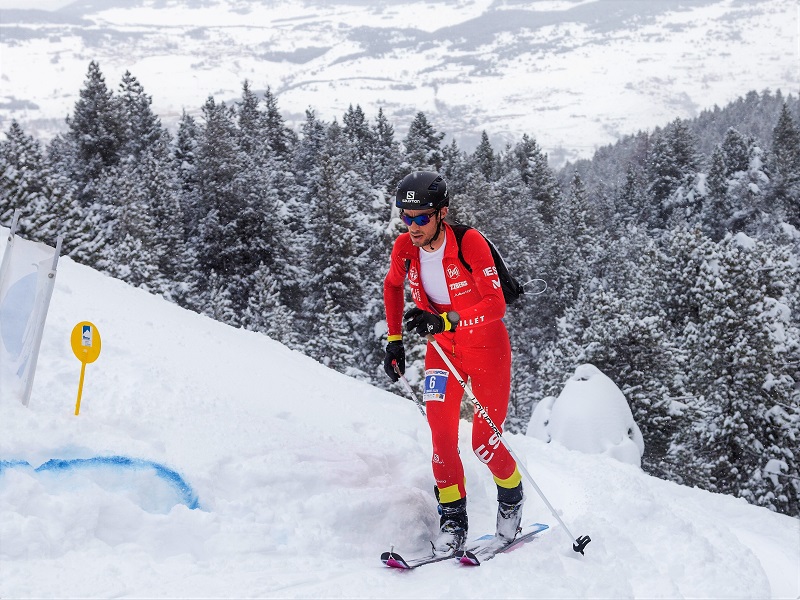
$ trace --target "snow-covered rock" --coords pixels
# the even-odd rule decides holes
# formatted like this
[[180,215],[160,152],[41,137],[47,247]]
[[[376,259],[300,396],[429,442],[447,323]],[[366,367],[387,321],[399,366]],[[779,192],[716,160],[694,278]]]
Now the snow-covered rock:
[[578,367],[557,398],[549,397],[542,400],[535,408],[528,426],[527,435],[548,442],[555,441],[571,449],[593,454],[605,454],[623,462],[641,466],[641,460],[644,450],[644,442],[640,429],[634,420],[625,396],[612,380],[592,364],[585,364]]

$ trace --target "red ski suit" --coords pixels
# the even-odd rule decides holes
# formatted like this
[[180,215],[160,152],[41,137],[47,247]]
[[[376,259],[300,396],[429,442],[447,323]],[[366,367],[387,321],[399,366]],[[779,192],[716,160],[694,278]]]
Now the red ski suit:
[[[465,261],[472,269],[471,274],[458,257],[459,248],[454,232],[447,224],[442,224],[446,237],[443,265],[450,298],[450,306],[435,305],[428,299],[420,280],[420,249],[412,245],[409,234],[404,232],[396,240],[392,251],[390,268],[384,282],[384,296],[389,336],[401,334],[404,303],[404,280],[408,277],[413,300],[420,309],[438,314],[451,310],[457,311],[460,318],[455,331],[439,334],[434,337],[465,381],[469,376],[472,389],[494,423],[500,430],[507,414],[510,389],[511,349],[507,331],[502,319],[506,306],[489,245],[477,230],[467,230],[462,240],[461,249]],[[450,502],[465,497],[464,470],[458,451],[458,426],[463,391],[436,350],[428,344],[425,361],[426,375],[426,392],[424,396],[433,444],[432,466],[441,501]],[[513,487],[520,481],[515,461],[484,420],[475,413],[473,424],[472,447],[478,458],[488,466],[498,484],[504,487]]]

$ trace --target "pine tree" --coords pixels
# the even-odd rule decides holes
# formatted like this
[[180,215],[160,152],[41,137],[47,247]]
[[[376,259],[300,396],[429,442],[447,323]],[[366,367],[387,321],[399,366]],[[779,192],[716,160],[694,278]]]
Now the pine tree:
[[707,197],[702,216],[702,223],[704,231],[715,241],[720,240],[728,230],[729,220],[734,212],[728,197],[728,183],[729,177],[724,152],[721,146],[716,146],[712,154],[707,179]]
[[496,168],[495,156],[486,131],[484,130],[481,136],[481,140],[471,158],[472,169],[477,171],[488,181],[493,181]]
[[75,155],[76,149],[66,136],[59,134],[48,145],[45,160],[50,192],[46,209],[42,214],[48,219],[35,226],[44,240],[56,239],[60,235],[64,235],[61,255],[68,255],[79,261],[82,249],[89,243],[94,235],[89,221],[85,218],[86,212],[80,204],[78,185],[72,175],[76,159]]
[[268,86],[264,94],[265,118],[264,126],[266,131],[266,136],[269,146],[275,155],[285,162],[290,161],[296,141],[295,136],[293,131],[287,127],[278,107],[277,99]]
[[660,132],[656,134],[649,160],[648,167],[650,183],[648,191],[658,209],[655,221],[648,224],[652,227],[660,229],[668,228],[684,221],[689,214],[696,214],[700,211],[693,205],[695,198],[688,190],[694,185],[694,180],[699,168],[699,156],[696,151],[696,143],[686,123],[677,118]]
[[[785,461],[789,471],[797,473],[797,466],[787,444],[797,431],[783,428],[779,410],[792,402],[793,381],[786,371],[786,346],[798,346],[797,330],[786,329],[787,313],[782,309],[783,303],[767,295],[771,289],[781,289],[771,280],[772,272],[763,268],[765,257],[763,247],[757,244],[751,248],[741,246],[737,239],[729,237],[716,245],[707,247],[691,292],[698,309],[697,319],[688,322],[684,332],[687,357],[687,379],[696,397],[687,403],[692,414],[705,415],[703,419],[686,428],[676,444],[674,454],[684,466],[683,479],[714,491],[746,497],[751,501],[774,507],[778,495],[770,487],[772,480],[763,476],[764,468],[772,461]],[[789,505],[787,500],[782,505],[785,510]]]
[[357,173],[365,173],[369,172],[368,163],[372,155],[371,150],[375,142],[372,130],[369,125],[363,111],[358,104],[354,109],[351,104],[343,118],[343,133],[347,143],[347,161]]
[[236,113],[238,121],[239,145],[241,151],[257,160],[267,155],[264,148],[266,140],[264,123],[265,119],[259,108],[259,100],[250,88],[250,83],[246,79],[243,84],[242,97],[236,105]]
[[525,134],[520,143],[515,146],[514,153],[519,164],[520,173],[530,192],[531,201],[536,204],[544,224],[548,226],[554,222],[556,215],[556,205],[561,194],[560,188],[552,170],[549,166],[547,156],[540,148],[535,139]]
[[437,132],[423,112],[418,112],[411,124],[407,135],[404,141],[406,162],[408,166],[408,171],[419,170],[426,170],[439,171],[442,164],[442,154],[441,143],[445,134]]
[[14,120],[6,133],[6,139],[0,142],[0,223],[10,226],[15,210],[20,209],[17,233],[25,237],[37,239],[53,244],[55,240],[41,237],[44,227],[55,216],[50,212],[49,199],[52,194],[48,181],[48,171],[40,144],[33,137],[26,135],[19,124]]
[[[454,138],[449,145],[443,148],[442,152],[443,160],[440,172],[447,180],[448,184],[448,190],[451,197],[457,197],[464,191],[469,174],[468,159],[467,155],[459,147],[457,142]],[[458,203],[450,208],[456,211],[458,210]]]
[[569,193],[560,199],[550,231],[547,247],[546,263],[549,283],[552,287],[547,317],[549,322],[554,322],[578,297],[581,287],[589,284],[592,275],[592,267],[598,260],[596,239],[598,235],[594,225],[586,191],[580,176],[576,173],[571,184]]
[[168,134],[162,126],[160,120],[152,111],[151,105],[152,101],[151,97],[144,92],[144,88],[130,72],[126,71],[121,81],[118,97],[118,107],[120,115],[122,132],[120,152],[121,158],[131,154],[137,160],[142,153],[160,143],[163,136]]
[[292,348],[298,347],[297,333],[293,330],[295,315],[281,300],[281,282],[272,272],[270,268],[262,263],[248,279],[247,285],[252,291],[242,317],[242,326],[248,329],[262,333]]
[[778,121],[772,133],[772,147],[770,165],[773,179],[771,192],[770,196],[784,212],[789,223],[800,229],[800,130],[792,118],[786,103],[783,103]]
[[92,202],[91,182],[99,177],[103,169],[118,164],[120,157],[120,151],[125,139],[125,132],[120,112],[119,101],[107,87],[97,62],[92,61],[89,66],[86,79],[73,113],[72,117],[67,119],[69,130],[69,138],[76,147],[76,177],[80,186],[87,186],[81,196],[84,206]]
[[622,223],[629,225],[641,225],[645,226],[655,218],[652,211],[653,205],[645,191],[645,178],[641,171],[634,163],[629,162],[625,174],[625,181],[619,192],[616,204],[617,208],[617,213],[621,218]]
[[380,108],[374,125],[372,127],[371,144],[369,150],[369,157],[366,163],[366,167],[368,171],[370,184],[376,187],[389,187],[399,176],[399,158],[400,152],[399,145],[394,138],[394,128]]
[[[196,282],[200,294],[212,292],[219,294],[219,288],[225,288],[224,298],[227,303],[236,302],[238,298],[232,298],[230,288],[241,283],[242,272],[239,258],[243,250],[244,240],[237,235],[238,219],[243,207],[243,201],[234,184],[238,174],[242,171],[234,111],[223,103],[219,104],[210,96],[203,107],[204,122],[197,149],[196,168],[199,185],[198,209],[200,216],[197,235],[192,240],[192,252],[197,258]],[[242,308],[233,304],[233,311]],[[211,288],[212,279],[217,289]]]
[[203,215],[201,204],[201,197],[199,175],[197,167],[197,159],[200,136],[200,129],[195,119],[184,111],[179,122],[176,136],[172,148],[173,168],[178,178],[180,187],[179,202],[184,219],[183,228],[185,240],[191,239],[196,235],[199,222]]
[[[330,126],[318,184],[318,200],[314,203],[311,213],[312,243],[309,268],[311,274],[307,289],[306,315],[310,325],[316,328],[322,320],[331,329],[325,331],[325,335],[311,341],[310,354],[330,367],[343,371],[345,367],[359,364],[353,348],[358,348],[358,341],[366,341],[361,317],[363,306],[363,286],[365,279],[360,272],[359,255],[361,234],[364,223],[358,218],[359,206],[366,201],[364,194],[358,187],[349,185],[353,180],[347,176],[346,166],[334,151],[343,135],[336,123]],[[335,312],[331,314],[331,305],[335,305]]]

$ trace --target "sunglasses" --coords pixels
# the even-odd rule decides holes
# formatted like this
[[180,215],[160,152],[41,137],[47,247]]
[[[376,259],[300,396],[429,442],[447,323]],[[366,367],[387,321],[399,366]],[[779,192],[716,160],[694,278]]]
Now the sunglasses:
[[400,216],[403,222],[408,226],[414,223],[419,226],[425,226],[431,221],[431,217],[436,213],[423,214],[413,217],[409,216],[404,213],[403,212]]

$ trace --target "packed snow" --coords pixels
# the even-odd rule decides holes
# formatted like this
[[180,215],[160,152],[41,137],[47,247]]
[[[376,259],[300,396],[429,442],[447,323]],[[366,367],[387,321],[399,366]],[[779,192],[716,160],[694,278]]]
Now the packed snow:
[[[230,328],[62,257],[47,323],[29,409],[5,393],[0,402],[0,597],[77,597],[484,598],[513,597],[584,598],[660,597],[795,598],[800,594],[800,521],[736,499],[681,486],[645,475],[640,468],[593,449],[573,450],[564,444],[511,433],[505,436],[574,535],[592,536],[584,557],[572,551],[569,539],[529,484],[523,520],[550,523],[551,529],[537,540],[475,568],[444,562],[403,573],[381,565],[379,554],[391,546],[408,556],[425,550],[437,526],[427,423],[400,387],[395,395],[328,369],[262,335]],[[485,466],[470,452],[470,423],[461,422],[461,444],[467,479],[471,536],[493,531],[496,506],[494,484]],[[587,407],[586,397],[613,398],[600,373],[586,368],[551,408],[568,422]],[[94,323],[103,339],[100,358],[87,365],[79,417],[74,414],[81,365],[70,349],[70,331],[83,320]],[[595,403],[595,426],[607,434],[628,422],[603,401]]]

